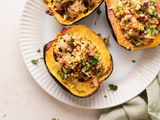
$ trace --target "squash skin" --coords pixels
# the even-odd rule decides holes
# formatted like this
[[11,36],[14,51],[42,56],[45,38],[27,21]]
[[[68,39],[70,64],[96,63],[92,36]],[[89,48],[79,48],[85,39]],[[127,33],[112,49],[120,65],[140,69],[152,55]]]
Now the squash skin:
[[[52,11],[53,15],[56,19],[58,22],[59,23],[62,25],[67,26],[71,25],[78,22],[82,20],[97,10],[99,6],[103,3],[103,0],[101,0],[101,2],[95,7],[91,10],[85,14],[78,17],[72,21],[64,20],[62,19],[61,15],[54,10],[51,6],[51,1],[50,3],[51,0],[42,0],[47,8],[48,10],[50,8]],[[46,2],[44,1],[46,1],[50,4],[46,5]]]
[[133,50],[133,51],[146,49],[150,48],[154,48],[155,47],[160,46],[160,34],[156,35],[156,39],[150,44],[143,46],[137,47],[133,45],[133,44],[128,41],[125,41],[124,43],[124,35],[123,35],[121,30],[120,28],[119,21],[116,17],[111,9],[108,8],[111,6],[111,5],[116,3],[115,0],[105,0],[106,13],[106,17],[109,24],[112,30],[112,34],[115,39],[116,42],[122,47],[128,50]]
[[[98,77],[99,82],[98,86],[94,87],[92,91],[91,89],[91,92],[83,94],[74,94],[74,90],[72,93],[71,89],[68,88],[62,84],[61,80],[59,80],[60,78],[56,77],[60,75],[55,75],[55,72],[54,75],[52,70],[51,72],[51,70],[47,64],[51,64],[49,63],[47,63],[47,56],[49,49],[52,49],[52,45],[54,44],[54,41],[51,41],[45,45],[43,51],[44,61],[48,71],[52,77],[62,88],[75,96],[83,98],[86,97],[90,96],[96,93],[96,92],[99,88],[101,83],[107,78],[109,77],[112,72],[113,68],[112,58],[109,52],[109,56],[110,60],[109,63],[110,61],[110,66],[107,66],[109,67],[105,70],[106,74],[107,75],[102,75],[99,79]],[[80,25],[74,25],[74,26],[66,28],[63,29],[58,35],[58,36],[64,34],[70,29],[75,27],[80,28],[78,27],[82,27],[82,31],[89,30],[89,29],[84,26]],[[53,71],[55,71],[59,68],[55,68],[57,69]],[[86,84],[88,84],[87,81]],[[94,34],[96,35],[95,32]],[[102,80],[99,80],[100,79]],[[79,83],[80,85],[80,82]]]

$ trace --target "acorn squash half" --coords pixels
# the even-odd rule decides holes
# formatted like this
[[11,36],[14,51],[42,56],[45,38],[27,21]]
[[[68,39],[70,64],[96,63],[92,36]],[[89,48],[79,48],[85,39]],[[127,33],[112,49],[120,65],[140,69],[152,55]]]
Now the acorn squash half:
[[[65,2],[64,5],[60,5],[60,8],[58,9],[63,9],[61,12],[57,12],[59,11],[54,9],[56,8],[52,5],[54,4],[53,1],[55,0],[43,0],[44,3],[49,11],[49,14],[53,13],[52,14],[60,24],[65,25],[71,25],[75,23],[76,22],[77,22],[86,17],[92,13],[102,4],[103,0],[79,0],[79,1],[81,1],[85,2],[85,6],[87,9],[86,4],[90,4],[91,2],[92,1],[96,2],[94,3],[94,7],[91,7],[84,12],[79,12],[78,16],[77,16],[73,19],[65,19],[67,18],[62,15],[63,14],[64,14],[66,9],[68,9],[70,8],[65,8],[65,11],[64,8],[64,7],[61,6],[66,6],[68,7]],[[74,12],[77,11],[78,7],[82,5],[77,5],[79,6],[73,6],[71,10],[70,11],[72,12],[70,13],[74,15]],[[78,0],[64,0],[62,1],[73,2],[78,1]],[[78,8],[81,9],[85,9],[83,5],[83,8]]]
[[[113,69],[112,58],[102,39],[95,33],[88,28],[82,25],[73,25],[73,26],[65,28],[60,32],[58,33],[56,38],[55,39],[44,46],[44,58],[45,64],[49,72],[56,82],[58,82],[60,86],[61,86],[66,90],[78,97],[85,97],[93,95],[99,88],[101,83],[107,78],[109,77]],[[62,78],[58,72],[59,72],[61,68],[61,64],[56,60],[55,59],[54,48],[56,41],[59,36],[62,36],[66,34],[77,34],[79,35],[87,41],[89,41],[93,44],[94,44],[98,51],[98,52],[102,59],[104,70],[103,74],[96,76],[85,81],[80,81],[75,78],[67,79]],[[73,87],[73,80],[74,82],[77,81],[74,84],[75,85],[76,83],[76,87],[74,86]],[[93,82],[96,82],[96,85],[95,83],[93,87]]]
[[[112,33],[117,43],[124,48],[128,50],[140,50],[149,48],[153,48],[159,46],[160,46],[160,34],[158,34],[154,37],[156,37],[156,39],[154,39],[154,41],[149,44],[141,46],[136,46],[132,44],[129,40],[126,40],[122,30],[121,29],[120,24],[120,20],[115,16],[114,11],[110,8],[114,5],[118,4],[117,1],[119,0],[105,0],[106,6],[106,16],[109,23],[112,29]],[[156,8],[156,12],[159,13],[160,13],[160,9],[158,8]],[[160,0],[158,0],[156,1],[160,3]]]

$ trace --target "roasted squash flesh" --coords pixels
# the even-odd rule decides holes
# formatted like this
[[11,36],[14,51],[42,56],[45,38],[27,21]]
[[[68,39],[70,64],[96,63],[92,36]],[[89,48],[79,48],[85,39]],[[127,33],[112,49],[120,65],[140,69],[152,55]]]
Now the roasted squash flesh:
[[43,0],[45,4],[49,10],[50,12],[49,11],[50,15],[52,12],[54,16],[60,24],[66,25],[70,25],[76,22],[77,22],[90,14],[96,9],[100,6],[103,1],[104,0],[73,0],[75,1],[71,0],[61,0],[63,1],[55,0]]
[[159,6],[160,0],[152,0],[144,1],[142,0],[134,2],[131,0],[125,1],[127,0],[121,0],[121,2],[118,2],[118,0],[106,0],[106,6],[107,17],[110,23],[113,30],[113,32],[119,45],[129,50],[141,50],[143,49],[156,47],[160,45],[160,25],[159,21],[160,19],[160,15],[159,17],[160,11]]
[[[100,86],[101,83],[111,74],[112,70],[112,59],[110,54],[101,38],[98,36],[92,31],[86,27],[82,25],[73,25],[73,26],[66,28],[63,29],[57,36],[54,40],[45,45],[44,50],[44,60],[47,68],[49,72],[55,79],[58,83],[71,93],[76,96],[81,97],[86,97],[92,95],[97,91]],[[79,43],[78,39],[75,39],[75,36],[72,36],[75,41],[71,43],[67,41],[71,37],[67,35],[75,35],[75,34],[80,36],[76,37],[81,39],[81,43],[79,45]],[[65,50],[62,46],[58,46],[63,44],[65,46],[67,44],[69,49]],[[88,47],[89,48],[85,48],[83,52],[82,52],[82,47],[85,47],[85,43]],[[79,79],[81,73],[86,77],[80,77],[83,79]],[[93,51],[88,53],[89,49],[90,46],[92,50]],[[80,52],[85,53],[80,55],[80,59],[79,56],[74,54],[79,54],[82,53]],[[85,65],[78,62],[80,61],[84,61]],[[81,60],[83,55],[85,56],[85,60]],[[72,58],[70,60],[70,55],[68,55],[70,52]],[[93,55],[98,57],[93,59]],[[66,44],[63,42],[67,40]],[[79,50],[78,52],[74,52],[74,51]],[[86,56],[87,53],[90,56]],[[79,49],[78,49],[80,45],[81,48]],[[56,53],[57,49],[59,51]],[[67,53],[67,50],[71,50],[69,51]],[[88,67],[90,69],[85,69]],[[101,71],[102,69],[103,67],[103,71]],[[75,47],[72,49],[70,48]],[[74,55],[75,57],[72,56]]]

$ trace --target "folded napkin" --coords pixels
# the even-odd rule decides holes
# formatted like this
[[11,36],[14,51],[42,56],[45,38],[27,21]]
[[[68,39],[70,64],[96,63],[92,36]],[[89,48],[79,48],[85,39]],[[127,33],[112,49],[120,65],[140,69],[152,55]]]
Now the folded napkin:
[[143,93],[138,96],[134,98],[128,102],[119,106],[104,110],[104,111],[100,116],[99,120],[160,120],[160,72],[152,83]]

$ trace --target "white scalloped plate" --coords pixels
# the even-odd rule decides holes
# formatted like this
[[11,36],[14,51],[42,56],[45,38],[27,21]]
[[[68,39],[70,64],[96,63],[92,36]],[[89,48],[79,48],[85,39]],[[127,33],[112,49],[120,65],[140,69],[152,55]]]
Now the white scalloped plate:
[[[58,23],[54,18],[45,14],[45,9],[42,3],[42,0],[28,0],[25,6],[22,16],[20,30],[20,44],[22,53],[25,63],[27,67],[34,79],[45,91],[58,100],[69,105],[70,105],[82,108],[91,109],[97,109],[106,108],[118,105],[123,103],[138,95],[140,93],[151,83],[156,76],[160,68],[160,51],[159,47],[152,49],[145,50],[133,52],[132,51],[128,51],[118,45],[115,41],[112,36],[111,36],[109,49],[112,55],[114,64],[114,69],[112,75],[102,84],[100,88],[96,94],[90,97],[86,98],[79,98],[75,97],[67,92],[61,88],[49,74],[44,64],[43,60],[40,60],[37,65],[33,65],[30,60],[43,57],[43,52],[39,53],[35,52],[40,48],[42,51],[44,45],[55,37],[57,32],[61,30],[64,27]],[[95,13],[89,16],[77,24],[83,24],[94,30],[95,32],[100,33],[104,36],[110,35],[110,28],[106,20],[105,14],[104,3],[101,6],[102,14],[99,16]],[[118,85],[118,90],[115,92],[109,90],[107,85],[111,83]],[[132,63],[133,59],[137,61],[136,63]],[[96,25],[94,24],[96,20]],[[106,95],[108,97],[103,97]]]

